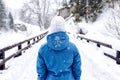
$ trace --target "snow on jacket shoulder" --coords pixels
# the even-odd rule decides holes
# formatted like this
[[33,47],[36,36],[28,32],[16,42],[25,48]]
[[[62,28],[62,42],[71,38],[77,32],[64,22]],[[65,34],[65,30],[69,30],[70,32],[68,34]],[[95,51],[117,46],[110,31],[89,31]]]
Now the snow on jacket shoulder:
[[47,36],[47,43],[42,46],[39,50],[37,61],[37,66],[38,80],[80,80],[81,72],[81,59],[79,53],[79,52],[76,47],[73,43],[69,42],[69,38],[67,34],[65,32],[59,31],[61,32],[56,32],[51,34]]

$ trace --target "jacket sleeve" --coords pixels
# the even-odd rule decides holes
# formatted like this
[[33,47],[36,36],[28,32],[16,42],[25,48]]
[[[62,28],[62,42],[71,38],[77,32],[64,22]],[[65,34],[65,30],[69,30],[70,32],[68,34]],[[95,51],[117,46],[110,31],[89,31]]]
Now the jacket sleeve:
[[44,61],[41,55],[42,52],[40,48],[40,51],[38,52],[37,63],[36,67],[38,75],[38,79],[36,80],[45,80],[46,78],[47,73],[47,69]]
[[80,80],[82,70],[81,72],[81,58],[78,50],[76,46],[74,44],[74,53],[75,55],[74,56],[72,68],[74,78],[76,79],[74,80]]

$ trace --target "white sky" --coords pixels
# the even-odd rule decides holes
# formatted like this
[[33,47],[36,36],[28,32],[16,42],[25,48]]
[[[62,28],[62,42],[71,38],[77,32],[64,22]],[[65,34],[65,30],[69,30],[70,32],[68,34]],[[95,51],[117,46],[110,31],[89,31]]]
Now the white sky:
[[[3,0],[7,3],[5,4],[12,9],[17,9],[21,8],[24,2],[29,1],[30,0]],[[58,0],[56,1],[61,2],[63,0]],[[70,0],[66,0],[68,1]]]
[[9,7],[13,9],[17,9],[21,8],[23,4],[26,0],[5,0],[6,5]]

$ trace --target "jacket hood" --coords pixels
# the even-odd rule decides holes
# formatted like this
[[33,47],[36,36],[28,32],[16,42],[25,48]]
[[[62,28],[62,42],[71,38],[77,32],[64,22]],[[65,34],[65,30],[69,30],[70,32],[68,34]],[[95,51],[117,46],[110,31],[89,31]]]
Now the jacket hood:
[[64,32],[62,31],[58,31],[60,32],[56,32],[48,35],[47,38],[47,43],[48,47],[49,47],[54,50],[58,50],[57,51],[65,49],[68,45],[69,43],[69,39],[68,35]]

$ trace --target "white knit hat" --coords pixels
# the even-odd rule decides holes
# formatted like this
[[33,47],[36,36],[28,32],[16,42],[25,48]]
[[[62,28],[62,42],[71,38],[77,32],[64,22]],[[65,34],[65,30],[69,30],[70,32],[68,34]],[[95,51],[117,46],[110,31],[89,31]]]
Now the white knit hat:
[[59,16],[55,16],[52,20],[51,22],[50,29],[51,33],[61,31],[65,31],[65,21],[63,17]]

